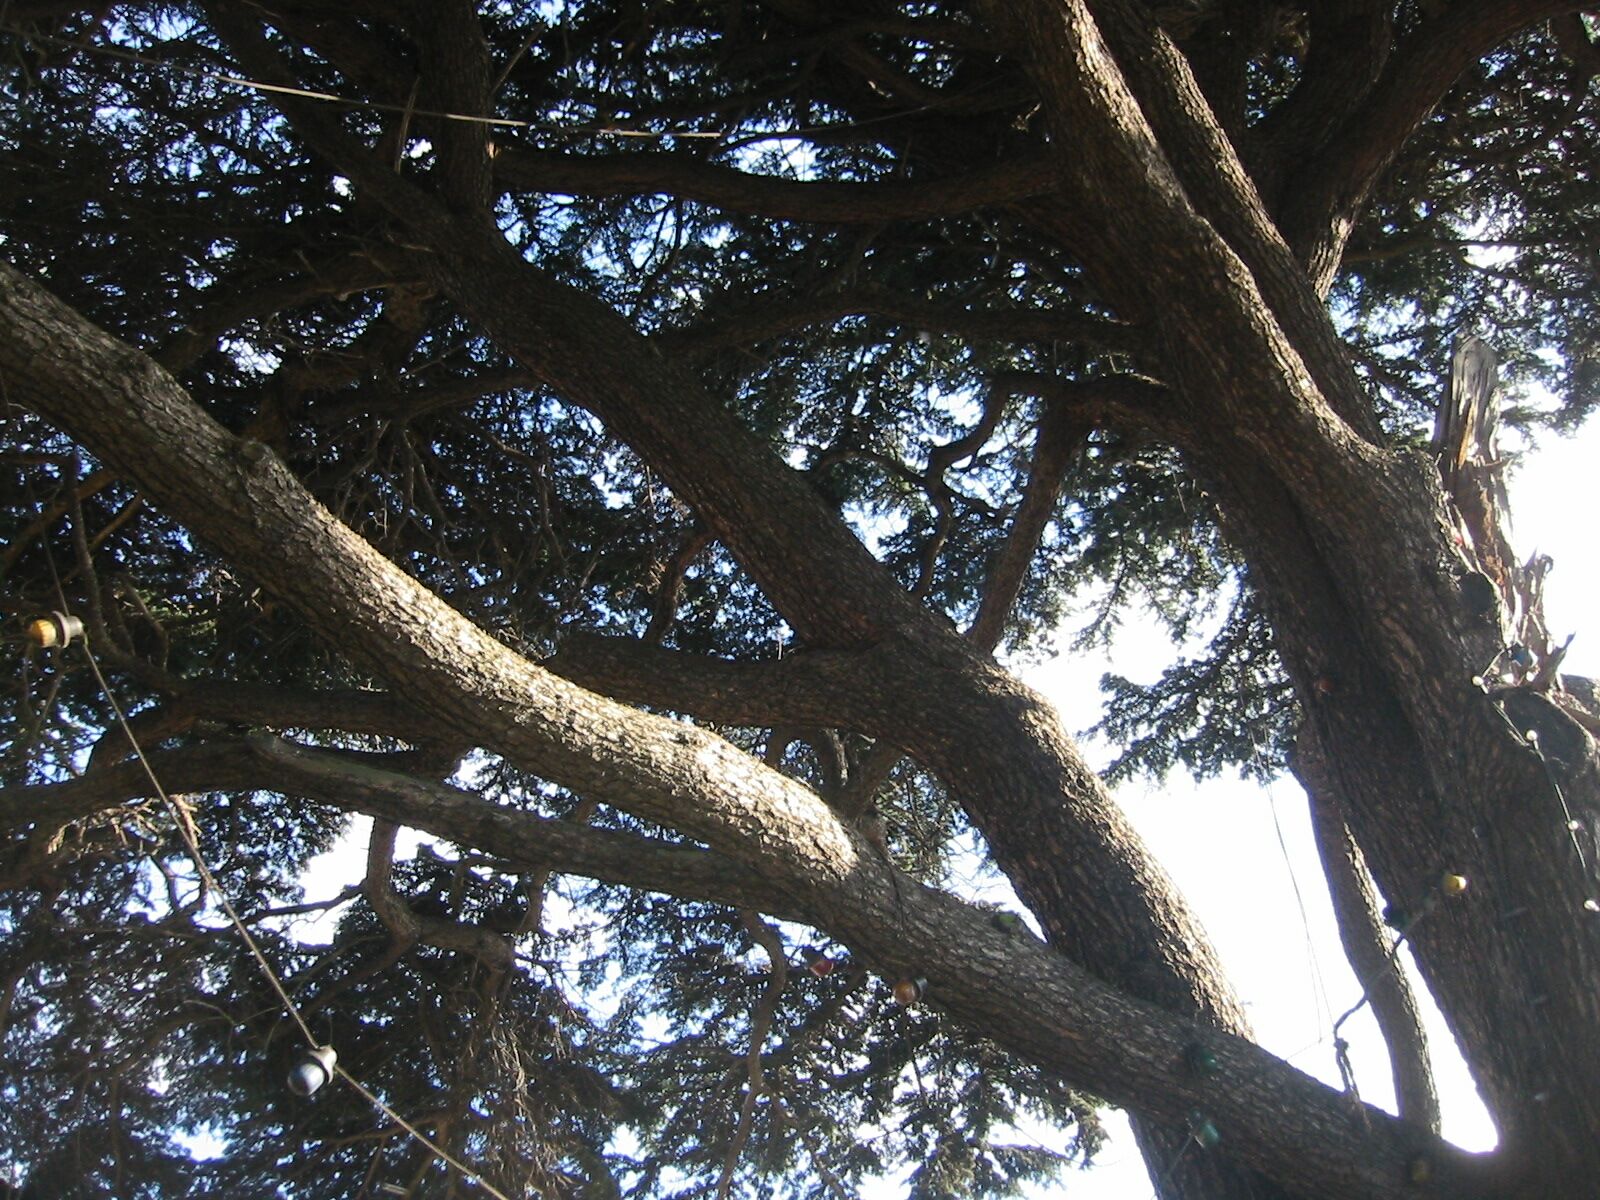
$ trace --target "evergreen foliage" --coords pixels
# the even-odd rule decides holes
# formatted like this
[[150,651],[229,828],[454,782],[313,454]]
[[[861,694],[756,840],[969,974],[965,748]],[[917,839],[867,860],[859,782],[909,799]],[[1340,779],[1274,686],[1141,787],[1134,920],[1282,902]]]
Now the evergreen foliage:
[[[1051,495],[994,640],[1019,660],[1105,639],[1131,612],[1153,611],[1180,642],[1223,614],[1216,636],[1149,687],[1108,676],[1102,734],[1122,748],[1112,773],[1276,774],[1291,759],[1307,686],[1286,667],[1259,574],[1206,471],[1153,427],[1119,417],[1169,380],[1165,352],[1067,244],[1022,174],[1053,145],[1039,94],[977,3],[804,0],[550,0],[475,5],[490,66],[484,217],[544,276],[601,300],[724,405],[850,525],[911,597],[961,631],[979,622],[1034,489]],[[268,446],[318,500],[389,559],[510,648],[558,664],[571,637],[597,633],[758,666],[829,656],[849,641],[799,634],[740,556],[652,460],[464,312],[402,221],[330,160],[298,114],[308,107],[395,176],[462,212],[481,200],[463,160],[453,49],[424,4],[11,4],[0,10],[0,253],[92,321],[156,360],[228,431]],[[304,906],[303,873],[352,826],[341,807],[256,785],[184,795],[210,866],[304,1011],[351,1072],[507,1195],[548,1197],[843,1196],[887,1174],[919,1199],[1009,1196],[1089,1159],[1102,1138],[1091,1094],[934,1006],[898,1007],[874,968],[775,895],[769,914],[515,865],[487,843],[401,842],[385,880]],[[12,822],[0,853],[0,1170],[28,1197],[343,1196],[480,1194],[345,1088],[297,1101],[282,1084],[298,1036],[152,799],[72,819]],[[1596,50],[1565,15],[1562,36],[1530,18],[1474,59],[1375,181],[1327,300],[1388,445],[1424,445],[1457,334],[1490,335],[1509,373],[1506,422],[1529,432],[1576,427],[1600,399]],[[178,752],[271,733],[468,790],[501,809],[694,848],[700,839],[575,793],[421,718],[366,710],[388,681],[62,430],[9,402],[0,413],[0,609],[11,624],[65,605],[91,618],[91,644],[148,751]],[[822,794],[851,822],[875,804],[903,879],[959,892],[991,854],[954,781],[848,718],[774,725],[695,718]],[[1165,29],[1200,64],[1243,53],[1237,102],[1212,99],[1273,204],[1271,154],[1303,132],[1320,22],[1295,5],[1157,5]],[[31,649],[11,636],[0,779],[18,793],[126,762],[126,747],[81,652]],[[263,76],[236,26],[260,19],[283,81],[341,101],[293,101],[238,81]],[[1401,38],[1441,18],[1411,0],[1387,8]],[[1057,478],[1036,477],[1050,436],[1064,448]],[[805,970],[808,945],[838,965],[824,977]]]

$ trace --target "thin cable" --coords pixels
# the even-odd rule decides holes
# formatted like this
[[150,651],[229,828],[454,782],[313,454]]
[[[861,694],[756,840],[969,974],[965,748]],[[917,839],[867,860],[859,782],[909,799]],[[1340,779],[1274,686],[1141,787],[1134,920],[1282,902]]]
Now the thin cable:
[[[510,129],[522,129],[559,134],[646,139],[672,139],[725,140],[733,135],[731,130],[640,130],[609,126],[570,125],[513,118],[500,118],[441,110],[416,109],[406,104],[352,98],[319,90],[272,83],[162,60],[120,47],[89,44],[0,24],[0,32],[63,48],[86,52],[251,90],[335,104],[354,109],[369,110]],[[865,127],[935,109],[936,105],[926,104],[898,113],[827,125],[816,125],[787,130],[752,131],[728,143],[729,149],[766,141]]]
[[[1433,892],[1428,895],[1415,917],[1405,925],[1390,949],[1385,965],[1369,979],[1362,982],[1362,994],[1356,1003],[1339,1017],[1332,1027],[1341,1074],[1348,1085],[1353,1081],[1348,1066],[1347,1044],[1338,1035],[1340,1027],[1370,1001],[1370,989],[1379,981],[1399,969],[1399,953],[1414,930],[1439,903],[1439,893]],[[1540,746],[1536,730],[1523,730],[1505,709],[1499,695],[1491,692],[1489,696],[1497,713],[1520,742],[1530,749],[1539,762],[1566,819],[1565,831],[1581,868],[1587,871],[1587,859],[1576,836],[1576,825],[1563,790],[1552,766]]]
[[678,138],[719,139],[727,136],[726,131],[669,130],[665,131],[639,130],[600,126],[576,126],[509,118],[499,118],[440,110],[417,109],[404,104],[351,98],[328,92],[266,82],[159,59],[120,47],[90,44],[0,24],[0,32],[67,49],[76,50],[253,90],[337,104],[354,109],[365,109],[472,124],[576,134],[644,138]]
[[1182,1144],[1156,1181],[1153,1200],[1159,1200],[1162,1191],[1173,1177],[1191,1145],[1196,1144],[1196,1139],[1192,1130],[1185,1138]]
[[234,908],[225,891],[221,888],[206,862],[194,834],[192,820],[186,817],[164,789],[114,697],[85,636],[83,640],[83,652],[107,702],[158,796],[163,803],[177,828],[190,858],[205,885],[215,896],[218,903],[237,930],[288,1013],[298,1026],[311,1049],[318,1049],[320,1045],[257,942]]
[[1577,823],[1574,819],[1563,789],[1539,741],[1536,729],[1522,729],[1506,710],[1501,693],[1488,693],[1493,705],[1505,723],[1525,746],[1531,750],[1539,762],[1544,773],[1562,810],[1567,835],[1582,869],[1587,873],[1588,869],[1587,858],[1576,836]]
[[497,1200],[511,1200],[508,1196],[429,1138],[363,1085],[336,1062],[333,1071],[348,1084],[413,1138],[449,1165],[463,1174],[465,1178],[481,1187]]
[[942,104],[926,103],[892,113],[846,121],[774,130],[754,130],[735,137],[733,130],[640,130],[611,126],[573,125],[509,118],[499,118],[440,110],[419,110],[403,104],[352,98],[328,92],[271,83],[161,60],[120,47],[95,45],[21,29],[0,23],[0,31],[46,44],[127,61],[232,86],[341,105],[353,109],[380,111],[466,123],[567,135],[666,140],[674,138],[723,141],[723,149],[731,150],[766,142],[866,128],[937,110]]
[[1289,853],[1277,808],[1275,791],[1269,778],[1266,788],[1270,812],[1285,867],[1290,879],[1302,927],[1304,943],[1307,949],[1318,1012],[1316,1022],[1319,1028],[1332,1015],[1331,1002],[1310,926],[1307,908],[1294,866]]
[[[106,701],[148,778],[178,830],[186,850],[204,885],[211,891],[257,962],[272,988],[304,1036],[309,1048],[317,1049],[320,1045],[254,937],[243,922],[206,862],[194,833],[192,819],[187,818],[165,790],[132,730],[90,647],[88,636],[82,636],[83,653]],[[47,559],[62,612],[71,611],[60,577],[46,543]]]
[[[84,637],[82,642],[84,655],[107,702],[150,782],[177,827],[188,854],[204,884],[212,893],[247,946],[285,1009],[298,1026],[311,1050],[320,1049],[320,1044],[255,939],[240,917],[207,864],[194,833],[192,819],[187,818],[165,790],[132,730]],[[427,1149],[497,1200],[511,1200],[508,1196],[420,1131],[335,1061],[333,1071],[371,1104]]]
[[1420,910],[1398,935],[1388,953],[1386,964],[1368,979],[1361,982],[1363,990],[1357,1002],[1333,1023],[1332,1032],[1337,1043],[1339,1030],[1343,1023],[1365,1006],[1370,1001],[1370,989],[1378,982],[1394,972],[1399,967],[1399,952],[1413,931],[1429,914],[1438,902],[1438,893],[1431,893],[1425,900]]

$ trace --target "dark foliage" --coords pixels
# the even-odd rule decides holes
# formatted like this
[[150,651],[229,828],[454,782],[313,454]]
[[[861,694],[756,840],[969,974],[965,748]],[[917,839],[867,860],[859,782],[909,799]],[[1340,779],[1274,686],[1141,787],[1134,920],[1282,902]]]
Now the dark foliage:
[[[726,400],[842,513],[918,599],[967,627],[1024,500],[1041,425],[1064,400],[1037,381],[1081,387],[1161,376],[1083,273],[1004,202],[930,218],[787,220],[695,196],[699,167],[736,169],[766,179],[935,184],[1043,145],[1032,93],[962,4],[860,3],[857,33],[833,33],[794,14],[812,5],[575,2],[478,6],[495,65],[496,221],[530,263],[609,302]],[[755,661],[802,649],[753,581],[653,473],[587,413],[545,390],[436,292],[394,224],[305,145],[229,51],[203,5],[43,5],[3,9],[0,234],[4,255],[104,327],[155,356],[219,422],[274,449],[324,503],[389,557],[512,646],[544,656],[572,629],[625,633],[681,649]],[[337,1041],[352,1072],[511,1196],[710,1196],[737,1141],[740,1195],[829,1197],[903,1171],[916,1198],[1004,1196],[1086,1158],[1101,1138],[1089,1100],[970,1031],[890,1001],[886,987],[809,929],[762,924],[787,959],[788,983],[769,1012],[770,950],[733,911],[559,876],[513,875],[496,859],[440,843],[397,857],[388,887],[413,917],[499,937],[510,965],[398,935],[367,893],[341,896],[332,921],[294,912],[307,862],[339,841],[344,815],[290,796],[192,795],[206,857],[320,1035]],[[0,1167],[37,1197],[364,1196],[391,1182],[422,1196],[472,1193],[348,1090],[297,1102],[281,1086],[294,1031],[197,878],[160,806],[145,804],[55,829],[40,826],[0,846]],[[1509,419],[1527,429],[1574,427],[1597,401],[1595,102],[1590,81],[1537,29],[1473,66],[1385,176],[1352,242],[1331,303],[1392,436],[1422,439],[1457,332],[1489,328],[1520,385],[1553,387],[1555,408],[1526,397]],[[9,408],[0,413],[0,591],[12,668],[0,732],[6,786],[61,780],[125,749],[82,654],[25,650],[22,619],[65,605],[92,613],[113,691],[135,717],[199,679],[311,692],[375,682],[48,426]],[[1018,656],[1048,652],[1077,595],[1094,596],[1088,641],[1143,603],[1181,639],[1231,605],[1211,644],[1146,688],[1109,676],[1103,733],[1124,748],[1111,773],[1277,769],[1297,723],[1295,702],[1241,560],[1220,532],[1212,501],[1173,449],[1085,419],[1002,639]],[[274,41],[304,87],[346,98],[329,110],[405,178],[441,183],[437,103],[411,90],[425,48],[378,4],[280,3]],[[901,866],[949,886],[981,849],[959,808],[932,775],[901,762],[875,792]],[[504,804],[624,830],[640,827],[484,756],[438,770]],[[272,727],[327,746],[438,751],[423,738],[201,713],[148,748]],[[1245,124],[1263,127],[1295,88],[1303,47],[1293,27],[1260,42],[1249,78]],[[1184,39],[1223,38],[1233,5],[1197,5],[1167,22]],[[763,1020],[766,1093],[742,1136],[748,1053]],[[822,754],[796,739],[783,765],[825,788]],[[1032,1144],[1015,1126],[1042,1122],[1065,1132],[1053,1148]],[[807,944],[839,959],[823,979],[803,969]],[[630,158],[664,171],[659,186],[629,181]],[[858,764],[872,747],[845,730],[837,739]],[[609,163],[616,184],[561,172]],[[769,731],[734,730],[754,750]]]

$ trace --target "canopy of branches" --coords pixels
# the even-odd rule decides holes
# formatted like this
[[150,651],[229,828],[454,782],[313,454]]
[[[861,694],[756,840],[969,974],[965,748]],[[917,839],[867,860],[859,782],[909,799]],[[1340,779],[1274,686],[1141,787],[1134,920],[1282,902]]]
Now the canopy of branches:
[[[1099,902],[1181,914],[1133,850],[1114,877],[1074,840],[1103,794],[1033,697],[986,663],[1102,640],[1141,605],[1179,636],[1220,627],[1210,647],[1151,686],[1108,680],[1117,773],[1282,769],[1317,665],[1284,640],[1286,564],[1251,557],[1252,476],[1230,475],[1233,444],[1290,458],[1243,398],[1208,407],[1206,390],[1269,395],[1217,339],[1185,227],[1157,223],[1110,139],[1062,100],[1092,70],[1039,37],[1032,11],[1094,12],[1203,226],[1235,247],[1284,327],[1330,316],[1329,334],[1292,333],[1330,410],[1384,454],[1425,445],[1457,336],[1489,335],[1506,369],[1505,425],[1571,428],[1600,396],[1598,50],[1575,6],[1522,0],[988,4],[975,0],[602,0],[69,4],[0,5],[0,252],[23,274],[172,377],[212,425],[179,428],[8,366],[0,422],[0,605],[9,621],[59,609],[83,616],[109,695],[79,645],[48,653],[8,640],[0,862],[0,1171],[37,1196],[481,1195],[347,1088],[299,1101],[282,1084],[300,1037],[183,847],[184,823],[311,1027],[364,1082],[507,1196],[839,1196],[893,1174],[918,1198],[1006,1196],[1093,1153],[1096,1095],[1139,1104],[1185,1136],[1159,1076],[1029,1032],[1009,966],[934,983],[927,1005],[896,1006],[885,979],[937,974],[934,933],[989,955],[984,911],[937,907],[987,869],[1016,888],[1053,949],[1137,998],[1242,1032],[1201,947],[1094,916]],[[354,885],[328,904],[302,905],[305,867],[349,829],[352,812],[376,817]],[[79,331],[77,360],[88,380],[156,379]],[[182,817],[154,798],[110,712],[119,701]],[[1245,1162],[1282,1182],[1297,1154],[1262,1131]],[[705,779],[655,750],[692,725]],[[1345,1147],[1304,1194],[1342,1194]],[[340,549],[332,515],[390,565]],[[542,686],[561,690],[533,717],[512,710]]]

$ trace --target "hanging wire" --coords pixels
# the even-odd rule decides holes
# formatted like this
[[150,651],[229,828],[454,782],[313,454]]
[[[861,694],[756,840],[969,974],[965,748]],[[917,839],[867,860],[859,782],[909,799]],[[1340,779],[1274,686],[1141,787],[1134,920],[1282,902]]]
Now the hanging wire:
[[89,44],[0,23],[0,32],[40,43],[129,62],[235,87],[343,106],[352,109],[395,113],[410,118],[420,117],[500,128],[529,130],[543,133],[656,140],[685,139],[722,141],[729,150],[766,141],[798,138],[872,126],[937,109],[937,104],[923,104],[891,114],[829,124],[744,133],[736,137],[734,130],[696,130],[688,129],[644,130],[613,126],[578,125],[416,108],[408,104],[353,98],[320,90],[273,83],[158,59],[123,47]]
[[[286,1011],[298,1027],[312,1051],[321,1047],[292,997],[211,870],[198,843],[193,820],[164,788],[125,716],[84,636],[81,641],[84,656],[106,701],[151,784],[177,828],[185,848],[205,888],[209,890],[238,933]],[[418,1129],[335,1061],[332,1071],[418,1143],[497,1200],[511,1200],[503,1192]],[[57,577],[57,591],[65,612],[67,602]]]
[[1340,1040],[1338,1034],[1343,1024],[1369,1003],[1371,989],[1400,967],[1399,953],[1412,933],[1433,910],[1438,902],[1438,893],[1430,893],[1413,919],[1409,921],[1395,939],[1386,957],[1385,965],[1368,978],[1361,981],[1362,991],[1360,998],[1333,1023],[1332,1030],[1337,1050]]
[[177,828],[186,850],[200,877],[204,887],[214,894],[219,905],[238,932],[287,1012],[296,1023],[310,1048],[317,1049],[319,1044],[300,1011],[284,987],[256,940],[242,920],[207,864],[197,840],[192,817],[181,810],[162,785],[117,702],[85,637],[82,642],[84,656],[116,720],[150,782]]
[[1501,696],[1491,693],[1490,698],[1496,711],[1511,730],[1533,753],[1538,760],[1557,800],[1562,810],[1567,835],[1580,864],[1586,874],[1588,870],[1587,858],[1577,837],[1577,830],[1582,826],[1574,818],[1563,789],[1548,758],[1540,745],[1537,730],[1520,728],[1506,710]]
[[[84,655],[112,712],[156,792],[178,829],[186,850],[206,888],[210,890],[248,948],[285,1010],[296,1023],[310,1048],[314,1050],[321,1047],[302,1014],[252,934],[242,920],[205,860],[196,838],[193,821],[165,790],[111,691],[85,636],[82,641]],[[423,1133],[357,1080],[336,1061],[332,1070],[371,1104],[432,1153],[498,1200],[511,1199]]]
[[1191,1146],[1204,1146],[1192,1116],[1191,1123],[1185,1138],[1156,1181],[1152,1200],[1158,1200],[1163,1190],[1174,1176]]
[[1278,811],[1276,794],[1270,776],[1266,786],[1269,809],[1276,837],[1296,902],[1314,988],[1314,998],[1317,1006],[1316,1023],[1318,1028],[1332,1016],[1332,1010],[1328,989],[1310,926],[1307,906],[1288,847]]
[[139,64],[192,77],[257,91],[340,105],[345,107],[505,128],[538,130],[545,132],[641,138],[674,138],[719,139],[727,136],[726,131],[669,130],[665,131],[639,130],[606,126],[577,126],[510,118],[502,118],[440,110],[418,109],[406,104],[352,98],[329,92],[267,82],[160,59],[122,47],[90,44],[0,23],[0,33],[6,33],[40,43]]
[[411,1137],[459,1172],[469,1181],[479,1186],[497,1200],[511,1200],[508,1196],[424,1134],[347,1071],[342,1065],[335,1063],[334,1072],[371,1104],[394,1122]]

